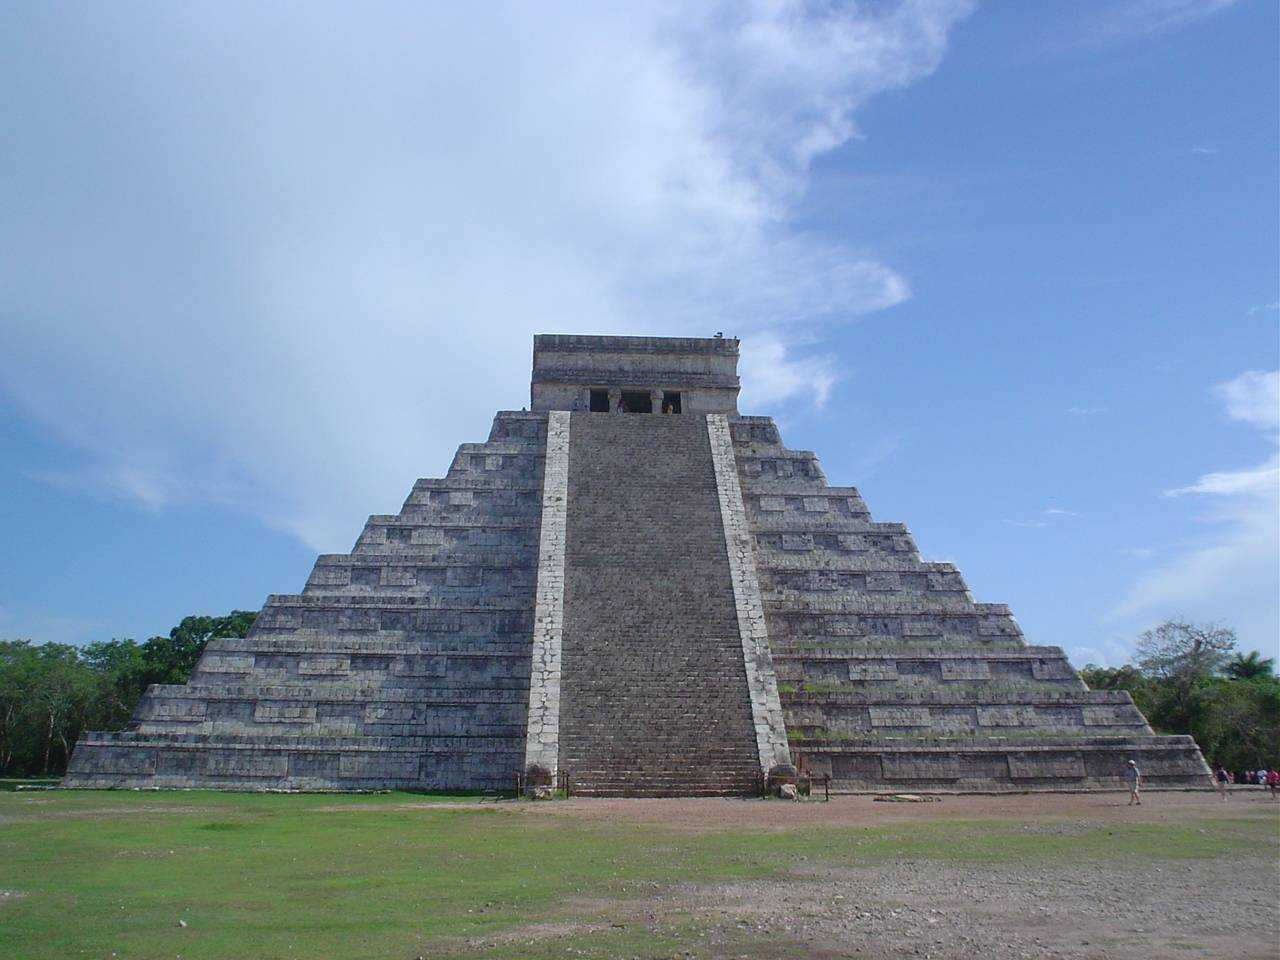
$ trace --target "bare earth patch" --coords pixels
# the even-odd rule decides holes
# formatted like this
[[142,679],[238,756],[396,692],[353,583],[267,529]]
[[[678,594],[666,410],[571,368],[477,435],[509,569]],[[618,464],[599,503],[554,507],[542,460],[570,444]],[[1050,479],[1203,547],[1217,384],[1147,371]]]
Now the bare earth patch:
[[[466,942],[464,953],[477,957],[506,944],[532,944],[640,925],[651,931],[690,930],[689,939],[678,952],[638,954],[647,958],[881,958],[922,957],[943,960],[1050,958],[1129,960],[1172,957],[1274,960],[1280,956],[1280,862],[1271,848],[1251,859],[1221,858],[1049,865],[947,863],[929,859],[860,867],[820,865],[775,879],[676,887],[622,902],[593,901],[568,904],[565,919]],[[988,797],[948,797],[938,804],[875,804],[869,796],[798,804],[720,799],[639,800],[581,799],[529,807],[531,815],[576,821],[648,823],[691,833],[744,828],[770,832],[808,826],[840,828],[919,824],[931,821],[995,821],[1018,826],[1020,836],[1073,837],[1109,823],[1193,826],[1196,821],[1243,815],[1273,817],[1280,807],[1259,795],[1234,796],[1224,803],[1211,793],[1152,794],[1142,806],[1127,806],[1127,795],[1064,794]]]
[[1256,870],[1231,861],[1192,861],[1130,869],[1123,865],[1028,871],[1004,867],[940,866],[934,861],[827,872],[811,878],[730,884],[695,892],[733,917],[743,933],[792,938],[820,956],[881,958],[910,956],[1004,960],[1023,958],[1139,958],[1162,957],[1271,958],[1278,956],[1276,933],[1280,926],[1275,863]]

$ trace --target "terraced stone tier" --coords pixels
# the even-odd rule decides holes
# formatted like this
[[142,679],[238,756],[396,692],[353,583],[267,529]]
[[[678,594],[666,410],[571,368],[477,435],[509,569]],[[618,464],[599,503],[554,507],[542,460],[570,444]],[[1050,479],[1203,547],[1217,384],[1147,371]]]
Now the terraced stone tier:
[[850,790],[939,789],[962,791],[1119,788],[1128,759],[1136,759],[1152,787],[1206,787],[1209,770],[1190,738],[1156,737],[1126,693],[1088,691],[1059,648],[1028,646],[1007,605],[976,603],[955,566],[922,560],[906,525],[874,521],[856,489],[828,486],[814,453],[786,450],[771,419],[739,417],[732,425],[744,501],[754,534],[763,601],[792,752],[802,769],[833,776],[837,787]]
[[760,767],[730,571],[705,417],[574,413],[570,431],[559,765],[569,774],[575,791],[609,795],[746,794],[759,790]]
[[302,594],[270,596],[247,638],[211,641],[186,686],[152,686],[142,699],[129,732],[85,735],[77,745],[64,784],[81,787],[208,787],[251,790],[454,789],[512,789],[523,763],[546,415],[503,413],[495,419],[489,443],[462,445],[444,479],[417,481],[400,514],[371,516],[352,553],[319,558]]
[[63,786],[130,789],[222,789],[251,791],[406,790],[444,790],[466,784],[468,789],[510,790],[523,750],[522,740],[400,736],[308,736],[158,735],[128,732],[85,734],[77,745],[77,767],[69,772]]
[[793,739],[792,750],[804,753],[806,770],[816,776],[831,775],[833,789],[854,792],[883,792],[887,789],[960,793],[1098,790],[1123,789],[1127,760],[1134,759],[1142,770],[1147,789],[1209,789],[1209,772],[1193,739],[1185,736],[1133,736],[1110,737],[970,738],[936,739],[887,738],[859,743]]

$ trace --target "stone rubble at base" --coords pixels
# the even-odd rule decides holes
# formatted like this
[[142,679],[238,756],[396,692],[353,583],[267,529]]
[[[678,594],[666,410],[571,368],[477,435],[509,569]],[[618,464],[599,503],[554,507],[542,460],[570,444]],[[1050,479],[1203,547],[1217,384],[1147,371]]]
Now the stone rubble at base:
[[[1210,772],[1191,738],[1155,736],[1126,693],[1087,690],[1059,648],[1028,646],[1006,606],[974,602],[954,565],[922,561],[905,525],[873,521],[856,488],[828,486],[814,453],[786,449],[771,418],[737,415],[737,340],[543,336],[535,339],[533,413],[499,412],[487,442],[461,446],[445,478],[418,480],[399,514],[371,516],[351,554],[320,556],[302,594],[270,596],[247,638],[212,640],[188,684],[151,686],[127,731],[83,735],[63,784],[77,787],[207,787],[243,790],[510,789],[530,763],[567,776],[576,792],[622,795],[754,792],[775,764],[790,762],[839,789],[893,792],[1117,789],[1128,759],[1136,759],[1150,787],[1206,788]],[[679,414],[588,413],[591,392],[612,397],[622,390],[663,403],[679,397]]]

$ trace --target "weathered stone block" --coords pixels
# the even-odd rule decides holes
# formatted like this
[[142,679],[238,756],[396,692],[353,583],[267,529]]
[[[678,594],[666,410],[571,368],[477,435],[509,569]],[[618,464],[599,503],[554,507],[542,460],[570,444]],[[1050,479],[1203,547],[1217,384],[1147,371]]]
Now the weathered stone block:
[[949,756],[929,755],[884,755],[882,762],[884,780],[935,780],[942,781],[959,779],[960,767],[957,759]]
[[872,727],[930,727],[932,720],[931,710],[927,707],[881,706],[877,705],[868,707],[870,722]]
[[899,674],[896,662],[887,660],[883,661],[856,661],[850,660],[847,667],[848,679],[852,681],[895,681],[899,679]]
[[1073,780],[1084,778],[1086,774],[1084,761],[1080,754],[1062,754],[1029,753],[1025,754],[1009,754],[1008,763],[1010,776],[1015,779],[1046,778]]
[[940,665],[941,677],[945,681],[985,681],[991,678],[989,665],[984,661],[950,660],[942,660]]

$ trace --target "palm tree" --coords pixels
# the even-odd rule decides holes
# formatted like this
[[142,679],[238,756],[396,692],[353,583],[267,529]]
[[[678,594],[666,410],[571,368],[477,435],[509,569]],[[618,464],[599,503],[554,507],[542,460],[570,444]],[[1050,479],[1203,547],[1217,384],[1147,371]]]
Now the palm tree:
[[1228,677],[1243,680],[1249,680],[1273,676],[1274,666],[1274,658],[1262,658],[1258,651],[1251,651],[1246,655],[1238,652],[1226,666],[1224,671]]

